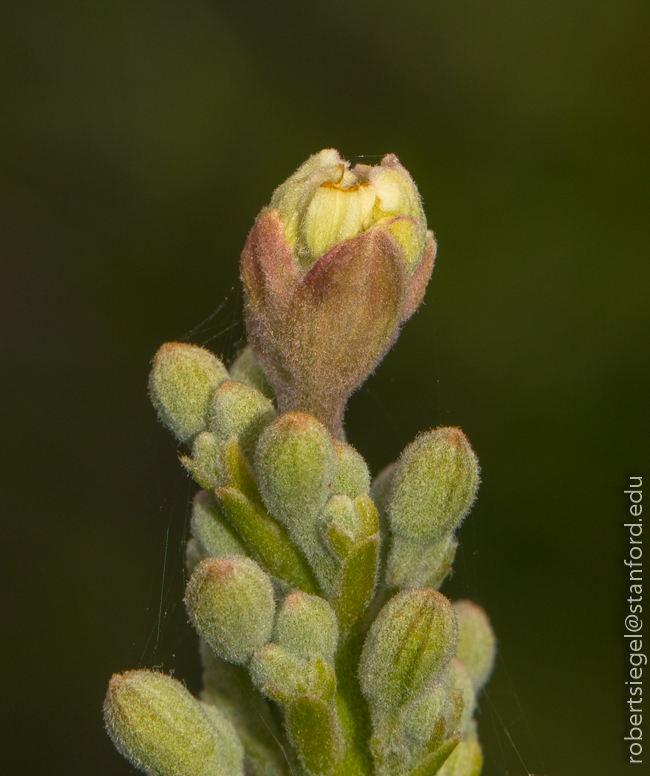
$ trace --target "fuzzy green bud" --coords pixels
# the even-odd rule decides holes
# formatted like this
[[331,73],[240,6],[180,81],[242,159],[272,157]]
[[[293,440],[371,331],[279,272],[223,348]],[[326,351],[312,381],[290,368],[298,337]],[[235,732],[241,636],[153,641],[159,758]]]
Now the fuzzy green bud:
[[269,576],[251,559],[235,554],[206,559],[197,566],[188,584],[185,599],[191,621],[208,644],[222,658],[236,664],[245,664],[256,649],[269,641],[272,633],[275,610],[273,587]]
[[193,439],[191,456],[181,456],[180,461],[185,468],[202,488],[212,490],[226,483],[227,479],[224,474],[221,459],[221,447],[217,438],[214,434],[208,431],[202,431]]
[[332,484],[332,495],[344,495],[352,498],[369,493],[370,484],[370,476],[367,464],[361,455],[349,444],[334,440],[334,447],[336,455],[336,464],[334,480]]
[[241,382],[259,391],[267,398],[272,399],[274,398],[273,390],[266,377],[256,360],[253,351],[249,345],[240,351],[231,366],[229,371],[231,380]]
[[286,597],[277,615],[275,625],[275,640],[292,653],[305,659],[319,655],[329,661],[333,661],[338,639],[338,622],[332,607],[324,599],[296,590]]
[[191,575],[196,566],[203,560],[210,556],[205,549],[197,539],[193,537],[190,537],[185,548],[185,568],[188,575]]
[[315,519],[329,497],[335,472],[336,458],[332,441],[325,427],[313,417],[302,413],[290,413],[280,417],[263,432],[258,444],[256,454],[256,469],[259,481],[260,492],[269,511],[288,528],[294,539],[308,555],[314,552],[316,541]]
[[259,391],[241,382],[225,381],[214,393],[211,400],[209,412],[209,427],[219,442],[223,443],[232,437],[236,439],[244,453],[252,457],[258,439],[263,429],[275,419],[276,413],[271,401],[263,396]]
[[432,589],[404,591],[396,595],[383,607],[370,629],[362,653],[359,669],[362,690],[374,713],[384,716],[408,701],[425,685],[435,680],[436,676],[445,668],[453,656],[456,645],[456,618],[452,605],[443,595]]
[[459,636],[456,656],[466,667],[476,693],[483,687],[489,678],[493,669],[496,653],[496,639],[488,618],[484,610],[472,601],[462,600],[454,603],[454,607],[458,620]]
[[254,683],[270,698],[284,705],[301,697],[308,697],[329,702],[333,697],[336,687],[336,678],[332,664],[317,655],[307,659],[302,658],[281,644],[269,643],[256,651],[250,664],[250,673]]
[[440,428],[421,435],[405,449],[397,464],[392,485],[389,513],[391,530],[400,536],[416,539],[440,539],[446,533],[455,529],[469,511],[474,501],[479,483],[479,469],[476,457],[464,434],[458,428]]
[[[437,776],[480,776],[483,762],[482,752],[477,737],[475,723],[471,723],[468,732],[437,773]],[[425,776],[418,773],[415,776]]]
[[462,736],[466,734],[469,728],[476,706],[476,696],[473,687],[471,678],[464,664],[454,657],[450,663],[450,676],[451,686],[454,691],[454,719],[456,727]]
[[425,688],[403,707],[400,716],[400,724],[410,748],[414,749],[425,745],[430,739],[433,731],[440,727],[444,734],[447,722],[452,712],[452,704],[447,683],[437,682]]
[[140,670],[112,676],[104,704],[104,716],[107,730],[117,749],[136,767],[150,776],[243,776],[243,750],[234,728],[223,714],[193,698],[181,683],[165,675],[147,670]]
[[438,589],[451,569],[458,543],[453,532],[449,532],[442,539],[431,542],[421,539],[412,539],[400,537],[395,537],[391,548],[386,575],[390,585],[403,589],[409,588],[432,587]]
[[224,515],[214,497],[205,491],[199,491],[194,499],[190,522],[190,528],[192,535],[200,544],[209,556],[218,556],[227,554],[244,555],[248,554],[245,546]]
[[228,372],[220,360],[208,350],[192,345],[181,343],[167,343],[160,348],[153,359],[153,366],[149,380],[150,397],[158,413],[160,420],[171,430],[179,441],[189,444],[197,434],[206,429],[209,418],[209,405],[212,394],[216,388],[228,378]]

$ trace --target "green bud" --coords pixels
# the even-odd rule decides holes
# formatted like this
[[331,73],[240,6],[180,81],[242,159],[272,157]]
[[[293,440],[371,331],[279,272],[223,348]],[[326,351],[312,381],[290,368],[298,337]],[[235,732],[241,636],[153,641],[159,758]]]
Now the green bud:
[[274,395],[273,390],[264,373],[257,362],[251,347],[247,345],[236,357],[230,368],[230,378],[234,381],[241,382],[257,390],[269,399],[273,399]]
[[191,575],[194,569],[200,562],[208,557],[208,554],[203,546],[192,536],[187,543],[185,551],[185,568],[188,575]]
[[[437,771],[437,776],[480,776],[483,762],[482,753],[476,734],[476,724],[472,723],[467,734],[448,758],[440,770]],[[428,773],[435,773],[435,771],[431,771]],[[416,774],[413,776],[420,776],[420,774]]]
[[404,706],[400,716],[400,724],[403,729],[406,739],[411,750],[421,748],[430,741],[433,732],[440,728],[443,733],[452,712],[452,704],[447,683],[437,682],[423,690]]
[[245,664],[256,649],[268,642],[271,636],[275,611],[273,587],[270,578],[257,563],[246,557],[234,555],[226,555],[215,558],[208,558],[197,566],[188,584],[185,599],[191,621],[208,644],[222,658],[236,664]]
[[496,652],[496,639],[485,611],[478,605],[470,601],[462,600],[454,603],[454,608],[458,619],[459,637],[456,656],[466,667],[476,693],[485,685],[493,669]]
[[208,422],[208,411],[210,399],[215,389],[228,378],[228,372],[220,360],[208,350],[196,346],[180,343],[167,343],[160,348],[153,359],[153,366],[149,380],[150,396],[161,420],[181,442],[190,443],[197,434],[206,429]]
[[440,428],[420,436],[406,448],[396,466],[389,509],[390,529],[397,535],[415,539],[438,539],[456,528],[472,506],[479,483],[479,469],[477,459],[464,434],[458,428]]
[[392,486],[396,468],[395,461],[387,466],[373,479],[370,492],[373,500],[376,505],[380,515],[387,513],[390,504],[390,500],[392,493]]
[[286,597],[277,615],[275,625],[275,638],[277,642],[292,653],[305,659],[318,655],[329,661],[333,661],[338,639],[338,622],[332,607],[322,598],[296,590]]
[[451,569],[458,543],[453,533],[447,533],[442,539],[431,542],[421,539],[411,539],[394,535],[389,556],[387,570],[387,580],[390,586],[402,589],[411,588],[432,587],[438,589]]
[[386,716],[413,697],[425,685],[434,681],[440,672],[444,670],[453,656],[456,645],[456,620],[453,608],[445,597],[433,589],[403,591],[396,595],[382,608],[370,629],[362,653],[359,669],[362,690],[371,707],[371,712],[379,717]]
[[367,612],[377,582],[379,559],[379,536],[377,511],[370,497],[366,495],[359,496],[353,500],[346,496],[335,495],[328,502],[321,514],[321,532],[327,546],[337,562],[329,577],[323,581],[323,588],[338,617],[341,638],[347,637],[353,628]]
[[300,547],[310,558],[317,550],[317,539],[316,518],[330,496],[331,486],[335,472],[336,458],[331,438],[324,426],[311,416],[301,413],[290,413],[281,416],[262,433],[256,452],[256,466],[261,494],[269,511],[285,524]]
[[469,728],[476,706],[476,696],[473,687],[471,678],[465,666],[458,659],[454,658],[450,664],[450,676],[451,686],[454,691],[454,720],[455,726],[462,736],[466,734]]
[[247,555],[246,547],[231,526],[222,512],[213,496],[204,491],[199,491],[194,499],[190,523],[190,529],[193,537],[198,540],[209,556],[218,556],[227,554],[242,555]]
[[245,454],[252,458],[257,441],[263,429],[275,419],[276,413],[271,401],[263,396],[259,391],[241,382],[225,381],[214,393],[211,400],[209,414],[209,427],[221,444],[234,436]]
[[323,531],[330,547],[337,557],[343,558],[351,552],[354,546],[364,539],[372,537],[377,534],[378,530],[377,512],[371,499],[367,496],[359,496],[353,500],[347,496],[341,495],[336,495],[330,498],[322,511],[321,516],[324,526]]
[[336,464],[334,480],[332,484],[332,495],[344,495],[352,498],[369,493],[370,483],[370,474],[366,463],[362,456],[349,444],[334,440],[334,447],[336,455]]
[[281,644],[269,643],[255,651],[249,667],[251,677],[254,683],[265,695],[283,705],[301,697],[317,698],[328,702],[332,700],[336,687],[336,678],[332,664],[321,657],[313,656],[307,659],[299,656]]
[[201,487],[210,490],[220,487],[227,481],[222,469],[220,445],[216,436],[208,431],[202,431],[194,438],[191,456],[182,456],[180,460],[184,467]]
[[117,749],[136,767],[151,776],[243,776],[243,749],[234,729],[223,714],[209,708],[191,696],[181,683],[165,675],[146,670],[140,670],[112,676],[104,704],[104,716],[107,730]]

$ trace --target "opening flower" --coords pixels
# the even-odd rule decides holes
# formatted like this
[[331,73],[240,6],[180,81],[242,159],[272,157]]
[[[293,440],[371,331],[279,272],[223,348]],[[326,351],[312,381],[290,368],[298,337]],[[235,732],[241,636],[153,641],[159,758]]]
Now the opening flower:
[[245,312],[248,338],[256,357],[274,387],[280,412],[301,411],[315,415],[336,436],[341,436],[344,409],[350,395],[368,377],[397,338],[401,324],[419,307],[436,257],[434,236],[427,228],[419,194],[410,175],[394,155],[386,155],[378,166],[358,164],[353,167],[331,148],[310,157],[289,179],[279,186],[253,226],[242,255],[241,271],[245,292]]

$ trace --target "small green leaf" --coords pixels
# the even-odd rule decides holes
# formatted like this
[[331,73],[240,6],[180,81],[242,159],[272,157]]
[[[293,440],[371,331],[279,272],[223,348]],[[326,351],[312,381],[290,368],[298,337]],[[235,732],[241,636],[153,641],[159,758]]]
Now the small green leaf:
[[230,521],[251,551],[271,574],[308,593],[315,594],[319,592],[318,585],[307,562],[301,553],[291,542],[285,528],[278,523],[261,507],[254,504],[242,493],[234,487],[224,487],[215,491],[216,498]]
[[312,776],[322,776],[333,771],[342,754],[342,742],[335,712],[331,706],[319,699],[304,697],[291,702],[286,709],[286,723],[290,739],[306,772]]

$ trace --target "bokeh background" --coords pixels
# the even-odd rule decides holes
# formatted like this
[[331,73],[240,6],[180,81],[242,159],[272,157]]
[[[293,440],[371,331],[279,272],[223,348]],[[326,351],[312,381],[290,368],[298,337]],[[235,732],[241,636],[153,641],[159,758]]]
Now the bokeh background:
[[475,598],[489,611],[499,638],[498,668],[480,705],[480,729],[486,756],[485,776],[626,774],[623,629],[625,488],[629,475],[649,476],[648,66],[650,10],[645,0],[497,0],[487,3],[452,0],[215,1],[5,2],[0,7],[0,233],[2,564],[3,773],[119,776],[135,772],[114,750],[102,728],[101,703],[111,672],[160,665],[198,691],[200,677],[194,637],[183,612],[182,545],[193,486],[177,464],[177,450],[147,402],[146,383],[150,358],[163,341],[185,339],[231,359],[244,338],[237,261],[249,227],[275,187],[311,153],[333,146],[349,157],[397,153],[420,187],[440,252],[425,305],[404,329],[399,344],[348,407],[347,434],[377,472],[420,431],[437,425],[461,425],[482,461],[483,482],[478,503],[461,531],[461,547],[447,595]]

